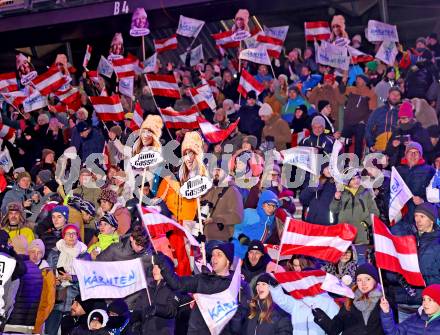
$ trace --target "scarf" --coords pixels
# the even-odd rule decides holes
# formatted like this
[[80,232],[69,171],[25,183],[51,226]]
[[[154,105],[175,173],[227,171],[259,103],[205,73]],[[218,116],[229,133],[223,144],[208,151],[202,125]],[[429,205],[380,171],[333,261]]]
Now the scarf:
[[74,274],[73,268],[72,264],[74,259],[75,259],[81,254],[87,251],[87,246],[83,243],[78,240],[74,247],[68,247],[63,239],[61,239],[56,243],[56,247],[60,252],[59,258],[57,264],[57,268],[62,267],[66,270],[66,272],[70,274]]
[[355,292],[355,298],[353,302],[354,306],[361,312],[364,320],[365,325],[367,325],[368,320],[371,314],[377,303],[382,296],[382,292],[380,284],[378,284],[375,289],[368,293],[368,299],[361,299],[363,295],[358,288]]

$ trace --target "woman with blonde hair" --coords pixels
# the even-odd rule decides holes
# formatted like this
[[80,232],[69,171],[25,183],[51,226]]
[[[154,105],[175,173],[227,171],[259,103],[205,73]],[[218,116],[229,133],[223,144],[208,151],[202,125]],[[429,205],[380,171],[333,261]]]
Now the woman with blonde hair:
[[283,311],[274,303],[269,289],[270,285],[277,285],[276,281],[269,273],[264,273],[258,277],[255,289],[254,288],[255,294],[249,304],[250,313],[246,321],[243,334],[248,335],[291,335],[293,330],[288,314]]
[[133,147],[133,156],[140,153],[144,148],[147,148],[159,151],[161,150],[161,146],[160,139],[162,132],[163,123],[162,118],[158,115],[148,115],[141,125],[139,137],[136,141]]

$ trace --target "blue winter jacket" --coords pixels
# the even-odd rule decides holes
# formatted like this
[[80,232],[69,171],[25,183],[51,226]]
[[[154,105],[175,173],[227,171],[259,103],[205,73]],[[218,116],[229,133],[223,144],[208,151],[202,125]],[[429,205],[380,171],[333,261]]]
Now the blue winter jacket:
[[317,86],[320,82],[322,78],[322,75],[316,74],[311,74],[306,80],[302,80],[302,86],[301,91],[304,96],[306,94],[307,90],[312,89]]
[[240,244],[239,240],[242,235],[246,235],[251,240],[259,240],[263,242],[271,235],[275,225],[274,221],[275,215],[268,216],[262,207],[264,203],[273,202],[279,207],[280,205],[277,195],[271,191],[265,189],[262,193],[259,199],[258,204],[256,209],[250,208],[246,208],[244,211],[243,219],[240,224],[236,225],[235,226],[233,238],[234,249],[235,255],[243,259],[247,250],[247,246]]
[[303,206],[308,208],[306,219],[305,221],[308,222],[323,225],[329,225],[334,224],[338,221],[331,217],[333,216],[330,211],[330,204],[334,197],[336,190],[336,186],[334,182],[327,180],[325,183],[321,184],[317,187],[307,187],[301,192],[300,196],[300,200]]
[[428,317],[423,311],[420,313],[418,312],[412,315],[401,323],[397,325],[394,321],[392,312],[384,313],[381,310],[381,314],[380,312],[382,326],[386,335],[419,335],[424,334],[429,335],[440,334],[440,317],[435,318],[435,319],[428,322]]
[[365,132],[365,137],[367,146],[371,147],[375,145],[376,139],[379,135],[385,132],[391,132],[395,131],[397,125],[398,117],[398,109],[394,105],[392,109],[390,106],[387,102],[386,104],[378,108],[372,113],[368,119]]

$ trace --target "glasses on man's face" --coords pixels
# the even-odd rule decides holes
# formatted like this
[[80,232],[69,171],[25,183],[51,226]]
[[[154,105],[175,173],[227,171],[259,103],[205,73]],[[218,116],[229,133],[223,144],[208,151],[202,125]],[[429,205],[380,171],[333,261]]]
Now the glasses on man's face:
[[76,237],[77,235],[77,233],[75,232],[69,232],[65,233],[65,236],[70,237]]

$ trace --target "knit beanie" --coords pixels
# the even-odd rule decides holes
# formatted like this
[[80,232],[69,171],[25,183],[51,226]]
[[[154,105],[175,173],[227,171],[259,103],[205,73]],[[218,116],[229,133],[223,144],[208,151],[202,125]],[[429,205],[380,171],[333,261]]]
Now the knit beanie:
[[230,262],[231,266],[232,265],[234,257],[234,245],[231,243],[217,243],[219,244],[214,245],[211,250],[219,249],[220,250],[224,253],[226,257]]
[[45,252],[45,247],[44,242],[40,239],[34,239],[30,244],[28,250],[30,250],[37,249],[41,251],[42,255],[43,259],[44,258]]
[[312,120],[311,124],[312,126],[316,125],[317,126],[321,126],[325,128],[325,120],[322,116],[319,115],[315,116]]
[[127,303],[123,300],[125,299],[114,299],[109,305],[107,309],[108,313],[113,313],[117,315],[118,316],[124,316],[128,314],[129,314],[129,309]]
[[406,145],[405,151],[405,155],[409,150],[414,149],[418,150],[420,154],[420,156],[423,156],[423,149],[421,145],[418,142],[412,141]]
[[107,212],[104,216],[99,219],[99,222],[103,221],[104,222],[108,223],[108,224],[116,229],[118,228],[118,223],[116,219],[112,214],[108,213]]
[[398,112],[398,118],[405,118],[403,117],[410,118],[414,118],[414,116],[413,107],[411,103],[407,101],[404,101],[401,105]]
[[98,199],[98,202],[102,201],[100,200],[105,200],[113,204],[115,204],[117,201],[117,197],[118,197],[116,192],[110,189],[103,189]]
[[41,181],[44,184],[52,179],[53,176],[51,171],[49,170],[41,170],[37,175],[38,177]]
[[256,283],[261,282],[265,283],[269,285],[274,286],[278,284],[276,280],[268,273],[264,273],[257,277]]
[[264,254],[265,252],[263,243],[259,240],[252,240],[249,244],[247,252],[248,251],[255,250],[259,251]]
[[372,264],[368,263],[363,263],[365,264],[360,265],[355,272],[355,277],[356,279],[358,275],[362,274],[366,274],[370,276],[374,279],[375,279],[376,283],[380,283],[378,271]]
[[77,234],[79,240],[80,236],[80,232],[78,227],[74,224],[69,224],[65,226],[64,227],[62,230],[62,238],[64,238],[65,234],[67,231],[68,230],[75,230]]
[[271,116],[273,113],[272,107],[267,103],[263,103],[259,110],[259,116]]
[[440,305],[440,284],[431,284],[423,290],[422,295],[422,297],[426,295],[427,296],[428,296],[438,304]]
[[67,221],[69,217],[69,208],[67,206],[61,205],[59,205],[54,208],[53,207],[52,213],[60,213],[66,220]]
[[326,106],[330,105],[330,102],[327,100],[320,100],[318,103],[318,111],[321,112]]
[[414,213],[421,213],[425,215],[432,221],[436,224],[438,219],[438,211],[436,206],[428,202],[425,202],[417,206]]

